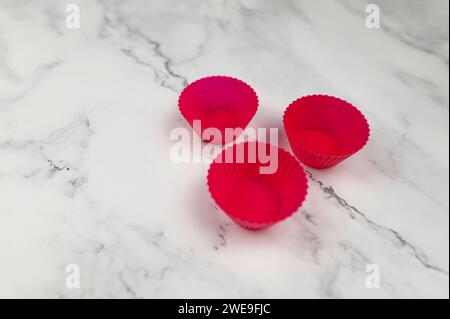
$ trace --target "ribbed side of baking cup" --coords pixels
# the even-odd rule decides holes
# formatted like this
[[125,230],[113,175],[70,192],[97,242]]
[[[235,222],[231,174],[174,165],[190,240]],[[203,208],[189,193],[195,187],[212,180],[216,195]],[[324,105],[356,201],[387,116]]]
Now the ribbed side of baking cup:
[[[231,142],[236,139],[239,135],[237,131],[231,131],[237,129],[244,130],[255,114],[258,108],[258,98],[256,93],[251,86],[241,80],[227,76],[209,76],[195,81],[188,85],[182,92],[179,97],[178,104],[180,112],[189,124],[200,137],[204,141],[219,144],[226,144]],[[214,130],[205,131],[211,128],[217,129],[220,133],[220,138],[215,134]],[[194,126],[194,121],[200,121],[201,127],[198,128]],[[226,129],[229,129],[227,134]]]
[[[294,154],[301,162],[310,167],[320,169],[329,168],[336,165],[357,152],[365,146],[369,140],[370,132],[369,124],[363,114],[354,106],[350,103],[337,97],[326,95],[309,95],[300,98],[294,101],[286,108],[283,118],[283,122],[290,145]],[[340,146],[339,151],[332,154],[319,152],[311,147],[311,143],[315,141],[309,141],[309,146],[305,146],[302,140],[297,137],[306,130],[314,130],[325,132],[334,138]]]
[[[306,174],[296,159],[286,151],[276,146],[261,142],[246,142],[238,144],[234,144],[220,153],[210,166],[207,178],[208,187],[212,197],[217,204],[230,218],[243,227],[250,229],[260,229],[268,227],[287,218],[296,212],[306,198],[308,186]],[[258,153],[260,147],[268,157],[252,156],[255,149]],[[233,163],[224,163],[227,158],[233,158]],[[261,171],[261,167],[266,167],[265,171]],[[244,156],[237,156],[236,154],[244,154]]]

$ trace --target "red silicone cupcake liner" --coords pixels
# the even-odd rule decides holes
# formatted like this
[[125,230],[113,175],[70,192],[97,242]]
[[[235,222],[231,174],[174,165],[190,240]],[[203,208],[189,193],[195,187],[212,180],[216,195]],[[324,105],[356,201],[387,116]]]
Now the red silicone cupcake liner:
[[348,102],[336,97],[325,95],[310,95],[298,99],[291,103],[285,111],[283,119],[284,125],[292,150],[298,159],[306,165],[313,168],[322,169],[334,166],[355,153],[364,147],[368,141],[370,133],[369,125],[363,114],[358,109]]
[[268,143],[258,142],[246,142],[235,144],[221,152],[210,166],[207,179],[210,194],[219,207],[233,220],[242,227],[255,230],[268,227],[292,215],[302,204],[307,194],[307,178],[303,169],[295,158],[284,150]]
[[[182,92],[179,97],[178,103],[180,111],[189,124],[200,137],[203,141],[210,142],[217,144],[226,144],[231,142],[237,138],[239,134],[234,134],[227,129],[239,129],[244,130],[257,111],[258,105],[258,98],[254,90],[247,84],[241,80],[226,76],[210,76],[198,80],[188,85]],[[212,130],[206,130],[210,128],[214,128],[220,132],[220,136],[211,134]]]

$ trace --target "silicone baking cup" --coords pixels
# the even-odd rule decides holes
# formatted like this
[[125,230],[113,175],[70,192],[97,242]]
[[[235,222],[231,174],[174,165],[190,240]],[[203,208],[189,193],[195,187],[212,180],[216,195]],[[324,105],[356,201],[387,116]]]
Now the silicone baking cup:
[[[207,180],[210,194],[219,207],[233,220],[242,227],[255,230],[268,227],[292,215],[302,204],[307,194],[307,178],[303,169],[294,157],[282,149],[270,144],[261,142],[245,142],[230,146],[217,156],[209,168]],[[269,156],[261,161],[261,156],[257,155],[262,150]],[[271,162],[271,173],[263,173],[262,168],[267,170]],[[225,159],[233,158],[234,162],[230,163]]]
[[[180,112],[190,125],[203,141],[210,142],[217,144],[224,144],[232,142],[237,136],[230,134],[226,135],[225,128],[236,129],[240,127],[243,131],[257,111],[258,105],[258,98],[254,90],[247,84],[241,80],[226,76],[210,76],[198,80],[188,85],[182,92],[178,101]],[[220,139],[214,138],[203,133],[209,128],[217,128],[220,132]],[[197,128],[194,124],[195,119],[200,121],[201,127]]]
[[291,103],[285,111],[283,118],[284,125],[292,150],[297,158],[306,165],[313,168],[322,169],[334,166],[355,153],[364,147],[368,141],[370,133],[369,125],[363,114],[358,109],[348,102],[333,96],[323,95],[310,95],[298,99]]

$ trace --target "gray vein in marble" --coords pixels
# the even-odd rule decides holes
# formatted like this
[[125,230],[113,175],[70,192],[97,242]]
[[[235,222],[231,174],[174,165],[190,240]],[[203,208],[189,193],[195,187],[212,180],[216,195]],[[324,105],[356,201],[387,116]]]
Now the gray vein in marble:
[[431,263],[426,255],[418,248],[408,241],[399,233],[393,229],[376,223],[355,207],[351,205],[343,198],[337,194],[332,186],[328,185],[317,179],[314,176],[309,170],[305,170],[311,180],[319,185],[320,189],[331,198],[336,199],[337,204],[345,209],[349,214],[352,219],[356,219],[358,215],[369,227],[378,232],[383,233],[397,246],[401,248],[405,248],[426,268],[435,271],[449,277],[449,271]]
[[219,251],[219,247],[223,247],[227,245],[226,235],[228,231],[228,229],[227,229],[229,224],[227,223],[222,223],[217,227],[219,228],[218,232],[219,242],[218,244],[214,245],[214,249]]
[[49,159],[47,159],[47,161],[50,166],[49,177],[55,176],[54,175],[55,173],[61,171],[65,170],[69,167],[66,167],[66,164],[59,162],[60,163],[55,163],[53,160]]
[[126,266],[118,273],[119,279],[125,289],[125,291],[129,294],[135,299],[138,297],[136,292],[132,287],[130,284],[128,284],[124,277],[124,272],[127,270],[128,266]]
[[190,261],[192,256],[183,251],[178,251],[176,248],[176,251],[169,251],[163,247],[164,243],[164,232],[158,231],[153,234],[145,229],[144,227],[130,224],[128,228],[133,231],[140,235],[145,242],[158,249],[162,253],[172,260],[178,260],[184,264],[188,264]]
[[[0,111],[3,111],[9,107],[20,101],[27,96],[37,88],[38,88],[40,83],[44,79],[56,68],[63,62],[58,60],[42,65],[38,67],[35,73],[32,77],[30,84],[27,85],[23,91],[19,94],[7,99],[0,99]],[[0,65],[0,70],[4,69],[3,70],[0,75],[5,75],[17,82],[22,81],[19,76],[15,74],[13,70],[10,69],[5,66]]]
[[315,223],[312,215],[304,211],[299,212],[304,215],[305,219],[310,223],[315,226],[317,226],[317,224]]
[[[375,168],[391,179],[399,178],[407,184],[428,198],[434,203],[445,210],[448,210],[448,207],[444,204],[437,198],[425,190],[416,182],[407,176],[403,175],[401,171],[397,169],[398,164],[396,158],[395,153],[399,151],[401,147],[406,145],[413,148],[417,151],[423,153],[409,138],[408,140],[406,133],[403,133],[400,137],[399,141],[392,146],[386,153],[386,158],[390,160],[390,166],[384,166],[378,162],[374,159],[368,159],[368,162]],[[395,134],[399,134],[398,132]]]
[[308,246],[310,249],[311,255],[318,264],[318,259],[317,259],[319,251],[323,246],[321,239],[313,232],[307,229],[303,231],[301,235],[303,239],[307,242],[308,242]]
[[412,88],[416,91],[422,92],[423,94],[427,96],[438,105],[445,109],[445,110],[449,111],[449,106],[447,102],[445,97],[444,97],[439,94],[440,89],[435,83],[431,81],[400,70],[396,71],[398,72],[394,72],[394,75],[405,85]]
[[387,33],[395,37],[399,40],[405,44],[418,50],[436,57],[438,59],[444,64],[448,66],[449,62],[448,58],[442,56],[433,50],[421,44],[414,42],[401,34],[398,33],[393,29],[388,26],[384,25],[383,28]]
[[372,264],[372,261],[364,254],[359,250],[349,243],[340,243],[339,245],[342,249],[348,253],[355,259],[364,262],[364,265],[371,264]]
[[[83,116],[77,119],[66,127],[57,130],[51,133],[48,138],[41,140],[30,140],[22,142],[14,142],[8,141],[0,144],[0,148],[9,149],[16,151],[22,151],[31,148],[33,152],[37,152],[39,156],[44,159],[48,166],[48,169],[45,169],[47,178],[52,178],[58,173],[74,171],[73,176],[66,182],[71,185],[71,191],[67,194],[71,197],[74,196],[78,189],[88,182],[87,174],[72,166],[64,160],[51,158],[46,154],[48,146],[55,146],[55,144],[62,143],[60,140],[71,129],[80,125],[86,130],[86,133],[81,140],[75,142],[75,144],[81,147],[83,152],[85,151],[88,146],[88,141],[94,133],[92,129],[88,118]],[[41,168],[33,169],[29,172],[22,175],[27,179],[36,177],[42,171],[42,167]]]
[[286,1],[285,4],[291,12],[295,13],[301,19],[306,23],[312,25],[313,25],[313,22],[309,18],[298,6],[299,2],[291,1]]
[[[387,23],[383,23],[384,19],[381,18],[382,29],[388,34],[400,41],[406,45],[415,49],[431,55],[435,57],[448,67],[449,63],[448,57],[443,56],[425,44],[418,41],[414,41],[414,39],[410,38],[404,34],[397,32]],[[366,12],[363,10],[359,10],[353,6],[354,2],[350,3],[344,0],[339,0],[339,3],[351,12],[361,17],[361,21],[364,21]],[[447,40],[447,46],[448,44],[448,34],[447,37],[442,36],[442,40]],[[384,16],[384,8],[381,6],[380,11]],[[364,2],[367,4],[370,2]],[[362,5],[359,2],[358,5]]]
[[[152,39],[146,35],[138,28],[132,26],[121,17],[120,13],[115,7],[112,12],[109,8],[103,1],[99,1],[104,11],[103,16],[103,20],[106,25],[113,29],[117,29],[118,26],[122,26],[128,36],[134,36],[141,39],[149,46],[156,56],[160,59],[163,66],[165,76],[182,82],[176,87],[167,82],[163,75],[158,74],[158,72],[152,64],[146,63],[133,52],[131,48],[122,48],[121,51],[133,59],[136,63],[150,67],[154,70],[158,82],[163,86],[177,93],[179,93],[189,82],[186,77],[172,70],[174,63],[171,58],[162,51],[160,42]],[[112,20],[108,15],[109,14],[114,15]]]
[[205,28],[204,26],[205,32],[205,38],[197,45],[195,54],[190,57],[185,58],[172,63],[173,66],[178,65],[186,64],[195,62],[198,59],[203,55],[206,47],[210,39],[211,35],[210,29],[211,25],[211,19],[208,17],[206,17]]
[[328,298],[334,298],[332,299],[339,298],[339,297],[336,291],[335,292],[335,288],[339,274],[341,270],[341,264],[337,264],[334,269],[332,269],[328,272],[322,277],[320,277],[320,284],[321,288],[320,290],[323,295],[323,297]]

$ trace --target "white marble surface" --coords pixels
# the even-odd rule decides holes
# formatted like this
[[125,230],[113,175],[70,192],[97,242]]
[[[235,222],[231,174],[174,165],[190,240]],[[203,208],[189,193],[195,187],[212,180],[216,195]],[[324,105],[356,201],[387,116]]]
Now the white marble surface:
[[[449,297],[449,124],[448,1],[373,0],[381,7],[381,29],[366,29],[365,1],[257,1],[98,1],[84,0],[64,1],[0,0],[0,297],[99,297],[136,298],[183,297],[405,298]],[[335,168],[324,171],[309,170],[310,192],[306,202],[295,216],[263,232],[250,232],[239,228],[218,211],[210,198],[205,183],[208,164],[174,164],[169,157],[169,133],[175,127],[186,126],[177,109],[177,95],[188,82],[210,74],[226,74],[244,79],[254,87],[260,97],[260,107],[251,127],[280,127],[283,109],[291,100],[309,93],[329,93],[348,99],[363,111],[371,124],[371,141],[364,150]],[[76,2],[81,8],[81,28],[68,30],[65,25],[65,5]],[[77,290],[65,287],[66,264],[79,265],[82,285]],[[378,264],[380,271],[380,288],[368,289],[365,284],[367,264]],[[283,130],[280,144],[289,149]]]

